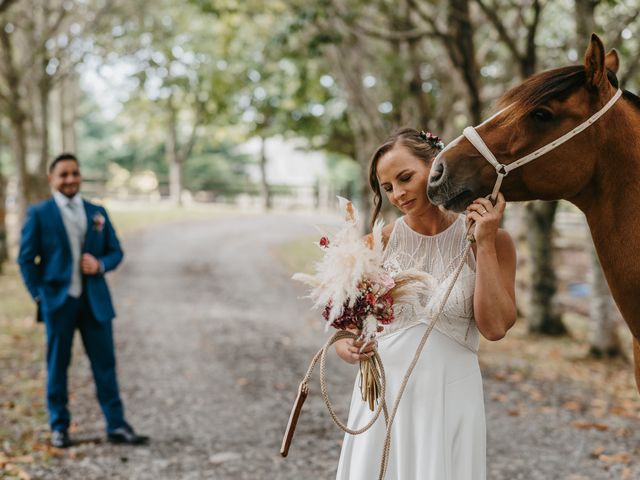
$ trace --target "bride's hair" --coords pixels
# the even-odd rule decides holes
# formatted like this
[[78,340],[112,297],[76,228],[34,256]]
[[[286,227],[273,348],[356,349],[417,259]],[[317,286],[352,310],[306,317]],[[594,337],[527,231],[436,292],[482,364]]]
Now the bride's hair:
[[428,165],[431,161],[440,151],[441,147],[434,142],[427,140],[424,132],[411,128],[404,127],[397,130],[382,143],[375,151],[371,158],[369,170],[369,183],[374,195],[374,209],[371,221],[371,228],[372,228],[380,212],[382,205],[382,194],[376,172],[379,159],[398,145],[403,146],[409,150],[412,155],[422,160]]

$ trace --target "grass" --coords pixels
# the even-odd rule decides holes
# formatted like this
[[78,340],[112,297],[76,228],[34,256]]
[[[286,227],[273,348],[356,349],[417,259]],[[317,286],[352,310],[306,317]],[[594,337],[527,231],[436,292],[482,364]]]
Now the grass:
[[184,221],[213,219],[232,214],[238,214],[237,210],[223,205],[211,204],[196,204],[181,208],[175,205],[162,203],[154,204],[136,203],[112,201],[105,203],[113,223],[119,234],[124,235],[132,234],[139,230],[156,225]]
[[320,259],[322,255],[322,251],[313,244],[318,242],[317,236],[313,237],[306,237],[283,243],[276,248],[275,254],[285,265],[289,271],[293,273],[297,272],[312,273],[314,263]]
[[[17,265],[12,261],[6,264],[0,278],[0,437],[0,478],[20,478],[20,462],[33,461],[33,452],[44,452],[45,457],[55,453],[41,441],[48,429],[44,397],[45,372],[44,365],[45,344],[43,325],[36,323],[34,305],[22,282]],[[142,229],[161,224],[193,220],[212,220],[238,212],[229,207],[214,205],[195,205],[182,208],[166,204],[143,204],[110,202],[105,205],[120,236],[129,236]]]

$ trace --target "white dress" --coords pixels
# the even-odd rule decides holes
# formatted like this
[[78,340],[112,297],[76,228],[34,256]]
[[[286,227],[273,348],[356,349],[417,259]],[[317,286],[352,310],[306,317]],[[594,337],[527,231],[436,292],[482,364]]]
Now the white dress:
[[[404,392],[392,427],[391,448],[385,480],[484,480],[486,476],[486,431],[482,381],[478,361],[479,332],[473,319],[473,296],[475,281],[475,260],[471,252],[442,313],[430,335]],[[423,334],[437,309],[465,247],[465,221],[460,215],[448,229],[434,236],[422,235],[410,229],[402,217],[396,221],[385,252],[385,266],[392,271],[413,267],[423,269],[437,278],[439,287],[421,312],[407,311],[406,307],[397,309],[397,318],[378,339],[378,350],[385,369],[387,381],[386,400],[390,411],[403,379]],[[345,435],[336,476],[339,480],[376,480],[378,476],[385,435],[385,426],[382,414],[372,428],[359,436]],[[356,377],[347,424],[352,428],[359,428],[367,422],[372,414],[366,403],[362,401],[358,381]]]

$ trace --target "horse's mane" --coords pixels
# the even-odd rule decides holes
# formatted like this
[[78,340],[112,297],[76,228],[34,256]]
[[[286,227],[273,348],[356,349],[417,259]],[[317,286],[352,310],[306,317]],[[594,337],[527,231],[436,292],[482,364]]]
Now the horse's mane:
[[640,97],[639,97],[633,93],[627,90],[623,90],[623,98],[624,98],[630,101],[636,108],[640,110]]
[[584,66],[580,65],[562,67],[542,72],[532,76],[519,85],[506,92],[498,102],[499,109],[511,105],[506,121],[510,123],[518,121],[530,114],[539,106],[553,99],[562,100],[586,82],[586,75]]
[[[505,93],[498,102],[499,109],[511,105],[508,115],[505,121],[510,123],[519,121],[531,113],[539,106],[553,99],[563,100],[575,90],[586,82],[586,73],[583,65],[577,65],[563,67],[538,73]],[[640,109],[640,98],[624,89],[624,97],[630,100],[636,107]],[[614,72],[607,70],[608,81],[617,89],[619,82]]]

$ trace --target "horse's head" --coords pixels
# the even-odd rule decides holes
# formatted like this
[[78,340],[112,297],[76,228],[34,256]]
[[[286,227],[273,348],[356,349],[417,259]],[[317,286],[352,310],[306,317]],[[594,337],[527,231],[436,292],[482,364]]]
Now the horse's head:
[[[601,41],[594,33],[585,55],[584,65],[570,66],[543,72],[528,79],[505,94],[499,104],[503,110],[476,129],[482,139],[501,164],[507,165],[552,142],[573,129],[603,107],[616,91],[618,82],[615,76],[620,62],[614,49],[606,55]],[[597,164],[606,122],[600,120],[570,140],[532,162],[509,173],[500,188],[507,200],[517,200],[575,198],[586,188],[593,176]],[[460,137],[449,145],[434,161],[428,185],[428,196],[433,203],[455,211],[462,211],[473,199],[490,194],[497,177],[496,170],[465,137]]]

